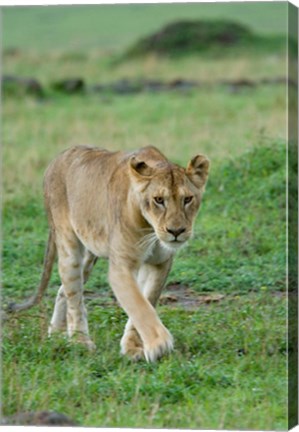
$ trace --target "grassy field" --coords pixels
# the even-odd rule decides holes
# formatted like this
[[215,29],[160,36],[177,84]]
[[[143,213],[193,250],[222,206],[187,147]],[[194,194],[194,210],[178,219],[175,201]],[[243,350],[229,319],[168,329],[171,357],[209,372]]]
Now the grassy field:
[[63,7],[21,7],[15,8],[9,7],[3,8],[3,41],[4,49],[15,47],[28,50],[35,49],[41,52],[65,49],[66,51],[79,50],[101,49],[105,51],[112,51],[126,48],[138,38],[155,31],[167,23],[179,19],[212,19],[223,18],[237,21],[249,26],[255,31],[265,35],[273,34],[286,35],[286,24],[287,2],[275,2],[270,4],[263,2],[253,4],[208,4],[180,4],[110,5]]
[[[90,330],[98,348],[93,355],[63,339],[47,339],[47,329],[60,278],[55,267],[46,298],[40,306],[10,318],[3,327],[3,414],[7,416],[24,411],[54,410],[65,413],[84,426],[282,430],[287,428],[285,245],[286,92],[284,84],[273,84],[233,91],[220,85],[188,91],[120,96],[91,94],[72,96],[52,94],[42,101],[29,96],[20,98],[4,95],[3,116],[3,303],[31,296],[39,280],[47,234],[47,226],[42,199],[42,177],[47,164],[60,151],[74,144],[93,144],[110,149],[131,149],[150,144],[156,145],[172,160],[183,165],[198,152],[206,153],[213,164],[202,208],[196,223],[194,240],[178,254],[168,279],[166,291],[158,313],[175,338],[175,352],[155,364],[132,363],[119,355],[119,343],[126,320],[124,312],[117,306],[107,282],[105,261],[98,262],[86,288]],[[20,52],[4,54],[4,72],[35,76],[43,83],[69,75],[80,75],[89,82],[108,81],[129,76],[165,79],[183,78],[208,80],[274,77],[285,75],[285,52],[269,53],[240,52],[223,57],[193,56],[174,60],[151,57],[115,65],[103,48],[111,49],[128,43],[121,33],[131,18],[135,36],[141,35],[142,25],[134,20],[131,8],[115,34],[101,48],[96,48],[91,39],[95,33],[87,33],[73,53],[67,38],[60,50],[48,46],[44,39],[36,40],[35,49],[29,41],[34,28],[38,28],[36,8],[26,11],[28,23],[37,23],[24,34],[24,44],[8,28],[9,20],[20,19],[21,11],[4,11],[5,46],[19,46]],[[189,308],[184,301],[172,301],[172,286],[178,286],[195,301]],[[201,13],[225,15],[221,6],[216,12],[204,4]],[[118,20],[123,7],[110,8],[111,20]],[[268,32],[261,12],[254,24]],[[65,29],[78,19],[75,12],[65,22]],[[40,12],[51,21],[58,8],[52,8],[48,14]],[[282,5],[278,2],[271,11],[274,15]],[[149,17],[146,31],[155,25]],[[244,13],[248,22],[253,24],[252,18]]]

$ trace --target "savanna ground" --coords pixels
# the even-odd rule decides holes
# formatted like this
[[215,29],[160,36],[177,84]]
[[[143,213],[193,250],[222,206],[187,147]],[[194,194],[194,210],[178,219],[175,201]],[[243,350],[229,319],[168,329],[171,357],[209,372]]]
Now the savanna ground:
[[[194,240],[178,254],[168,280],[166,294],[158,308],[160,316],[175,338],[175,352],[154,364],[132,363],[119,355],[119,343],[126,320],[125,314],[115,303],[106,278],[107,262],[98,262],[86,287],[91,336],[98,346],[97,352],[92,354],[62,338],[48,339],[47,329],[59,283],[56,267],[46,297],[40,306],[9,318],[3,328],[3,372],[2,385],[3,415],[9,416],[18,412],[48,410],[63,412],[84,426],[234,429],[285,429],[287,425],[285,246],[286,89],[284,84],[274,83],[233,90],[221,85],[194,89],[187,92],[143,93],[125,96],[89,94],[71,96],[52,93],[42,100],[29,96],[3,95],[3,303],[29,297],[39,282],[47,233],[47,226],[42,199],[42,176],[47,165],[58,152],[74,144],[93,144],[110,149],[133,149],[147,145],[157,145],[172,161],[185,165],[198,151],[207,154],[213,164],[201,211],[196,222]],[[51,80],[78,75],[91,83],[123,78],[192,79],[214,82],[220,79],[256,79],[286,76],[285,49],[267,52],[237,49],[213,55],[209,53],[176,58],[160,58],[153,55],[136,60],[113,62],[114,56],[140,36],[182,15],[182,6],[186,17],[227,16],[246,21],[254,30],[270,34],[284,31],[286,4],[280,3],[248,5],[179,5],[157,6],[114,6],[103,9],[85,8],[60,11],[56,8],[5,9],[3,15],[4,37],[4,73],[36,77],[46,86]],[[192,298],[192,308],[173,291],[173,285]]]

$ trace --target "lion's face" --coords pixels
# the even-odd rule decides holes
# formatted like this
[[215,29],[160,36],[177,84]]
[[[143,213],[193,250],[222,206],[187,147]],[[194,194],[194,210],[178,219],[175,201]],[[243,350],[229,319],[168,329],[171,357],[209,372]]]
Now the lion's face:
[[131,160],[131,167],[134,174],[135,192],[137,195],[141,211],[144,217],[153,228],[157,237],[162,245],[169,249],[176,250],[185,244],[192,235],[194,221],[200,206],[202,195],[208,174],[209,164],[208,160],[204,156],[198,155],[190,161],[186,170],[176,165],[168,163],[162,163],[157,166],[151,167],[144,161]]

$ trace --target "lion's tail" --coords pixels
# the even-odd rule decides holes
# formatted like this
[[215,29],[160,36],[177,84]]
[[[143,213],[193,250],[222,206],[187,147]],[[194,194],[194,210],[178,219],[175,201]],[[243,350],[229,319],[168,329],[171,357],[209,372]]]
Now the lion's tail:
[[28,309],[37,304],[41,301],[44,294],[47,288],[51,275],[56,255],[56,247],[54,238],[54,234],[52,229],[50,229],[49,234],[46,252],[45,253],[43,271],[40,283],[35,294],[29,299],[23,303],[19,304],[11,303],[7,306],[6,311],[8,313],[12,313],[17,312]]

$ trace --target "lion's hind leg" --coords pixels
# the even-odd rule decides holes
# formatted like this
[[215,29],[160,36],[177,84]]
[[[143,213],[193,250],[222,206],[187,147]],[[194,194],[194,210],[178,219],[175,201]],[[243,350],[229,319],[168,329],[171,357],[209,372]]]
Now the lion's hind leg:
[[84,344],[90,349],[94,349],[95,345],[90,338],[87,319],[87,312],[84,303],[83,294],[84,272],[84,248],[74,233],[71,229],[67,231],[64,231],[63,235],[56,231],[56,241],[58,256],[58,264],[59,272],[62,284],[57,296],[54,311],[51,322],[49,333],[53,333],[56,330],[64,330],[66,326],[68,336],[76,341]]
[[[54,310],[48,331],[48,334],[51,335],[58,332],[63,332],[63,333],[67,331],[67,299],[64,292],[64,287],[65,286],[61,285],[56,297]],[[85,250],[83,262],[83,283],[85,284],[89,277],[95,263],[97,259],[97,257],[87,250]]]
[[66,298],[64,292],[64,288],[62,284],[57,294],[55,302],[54,311],[51,319],[50,324],[48,331],[49,336],[55,333],[61,332],[65,332],[67,328],[67,321],[66,317],[67,313],[67,309]]

